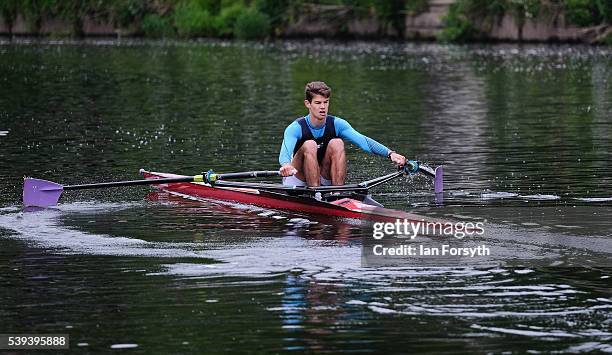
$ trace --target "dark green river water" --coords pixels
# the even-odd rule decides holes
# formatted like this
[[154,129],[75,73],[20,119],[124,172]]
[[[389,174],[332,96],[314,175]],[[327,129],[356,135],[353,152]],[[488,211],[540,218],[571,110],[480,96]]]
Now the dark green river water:
[[[101,353],[127,348],[136,353],[281,352],[493,353],[612,352],[612,158],[612,49],[605,47],[523,45],[455,46],[323,41],[261,44],[233,42],[149,42],[111,41],[59,42],[20,40],[16,42],[0,41],[0,334],[70,334],[70,352]],[[278,168],[278,154],[285,126],[304,113],[303,85],[310,80],[324,80],[333,88],[330,112],[347,119],[357,129],[409,157],[446,168],[444,201],[436,201],[431,185],[424,177],[402,178],[374,190],[375,198],[387,207],[447,219],[484,222],[486,233],[483,238],[497,253],[488,265],[467,263],[454,267],[363,267],[361,261],[363,239],[372,236],[372,225],[228,203],[186,200],[142,187],[67,192],[57,207],[37,212],[21,211],[22,177],[31,176],[67,184],[136,179],[140,168],[192,175],[212,168],[220,172]],[[349,181],[356,182],[394,171],[389,162],[349,147]],[[506,261],[519,258],[523,264],[514,267]]]

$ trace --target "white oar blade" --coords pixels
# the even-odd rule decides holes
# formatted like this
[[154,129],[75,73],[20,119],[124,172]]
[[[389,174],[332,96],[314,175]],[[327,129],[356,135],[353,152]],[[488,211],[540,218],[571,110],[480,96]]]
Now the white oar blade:
[[28,178],[24,178],[23,197],[23,202],[26,207],[34,206],[41,207],[47,207],[56,205],[63,191],[63,186],[59,184],[49,181],[40,179]]

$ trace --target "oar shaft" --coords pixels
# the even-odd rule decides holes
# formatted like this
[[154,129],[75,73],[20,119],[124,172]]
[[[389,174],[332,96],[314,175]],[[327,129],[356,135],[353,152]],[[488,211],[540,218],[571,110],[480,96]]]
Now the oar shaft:
[[252,171],[246,172],[228,173],[216,174],[218,180],[227,180],[245,178],[267,177],[280,176],[280,172],[277,170],[275,171]]
[[[203,182],[205,178],[201,175],[194,176],[171,178],[137,180],[111,182],[87,184],[63,186],[64,190],[74,190],[87,189],[111,187],[131,186],[142,185],[148,185],[185,182]],[[248,172],[229,173],[221,174],[214,174],[215,180],[226,180],[244,178],[263,177],[278,176],[280,175],[279,171],[250,171]]]
[[180,176],[172,178],[149,179],[139,180],[120,181],[97,183],[74,185],[63,186],[57,183],[40,179],[28,178],[24,179],[23,198],[24,205],[44,207],[52,206],[56,204],[64,190],[75,190],[114,187],[145,185],[152,185],[176,183],[203,182],[214,184],[215,180],[244,178],[255,177],[278,176],[281,174],[277,171],[253,171],[237,173],[216,174],[210,171],[205,174],[192,176]]
[[359,186],[369,189],[386,182],[401,176],[404,174],[404,170],[400,170],[400,171],[392,173],[360,183]]
[[341,192],[346,191],[363,192],[367,192],[367,188],[355,184],[334,186],[320,186],[316,187],[294,186],[278,184],[245,182],[223,181],[218,181],[213,185],[216,187],[225,187],[248,188],[258,189],[263,190],[278,191],[297,192],[307,194],[313,194],[317,192]]
[[[185,177],[172,178],[150,179],[142,180],[120,181],[115,182],[95,183],[91,184],[71,185],[62,187],[65,190],[72,190],[89,189],[98,188],[113,187],[128,186],[145,185],[162,184],[169,183],[190,182],[197,181],[196,177],[192,176],[187,176]],[[201,174],[200,177],[200,182],[201,180]]]
[[419,165],[418,170],[423,173],[431,177],[435,177],[436,175],[434,169],[431,168],[427,166]]

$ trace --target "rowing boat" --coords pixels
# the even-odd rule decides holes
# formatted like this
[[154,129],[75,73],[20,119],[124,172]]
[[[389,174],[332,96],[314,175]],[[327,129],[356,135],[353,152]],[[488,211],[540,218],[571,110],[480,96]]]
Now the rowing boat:
[[[154,184],[159,189],[174,195],[191,198],[228,201],[287,211],[344,218],[361,219],[376,221],[394,221],[398,219],[404,219],[415,222],[427,220],[432,222],[431,218],[408,212],[385,208],[379,203],[374,200],[368,192],[370,188],[385,182],[399,174],[393,173],[361,184],[312,188],[265,183],[237,183],[226,181],[217,181],[213,183],[201,182],[187,182]],[[153,172],[141,169],[140,174],[148,180],[186,178],[186,176],[169,173]]]
[[152,185],[172,194],[194,198],[229,201],[288,211],[345,218],[387,221],[402,219],[409,221],[438,221],[415,214],[386,208],[371,198],[370,189],[406,174],[422,173],[434,179],[434,189],[437,195],[441,197],[443,186],[442,167],[432,168],[422,165],[415,161],[410,161],[398,171],[356,184],[350,184],[338,186],[320,186],[316,187],[288,186],[276,183],[229,181],[240,179],[259,177],[280,177],[280,171],[254,171],[218,174],[210,170],[203,174],[192,176],[153,172],[141,169],[144,180],[119,181],[65,186],[55,182],[33,178],[24,178],[23,201],[25,206],[50,207],[56,204],[64,190],[74,190],[125,186]]

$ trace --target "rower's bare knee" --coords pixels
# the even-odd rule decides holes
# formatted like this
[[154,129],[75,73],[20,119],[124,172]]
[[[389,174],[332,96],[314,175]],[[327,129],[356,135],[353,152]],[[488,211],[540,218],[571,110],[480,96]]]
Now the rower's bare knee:
[[301,148],[303,151],[304,156],[308,156],[312,157],[312,156],[316,157],[317,153],[317,148],[318,150],[317,143],[313,140],[308,140],[303,143],[303,144]]
[[337,156],[344,155],[345,151],[344,147],[344,143],[342,139],[338,138],[334,138],[329,141],[327,149],[331,151],[329,152],[335,156]]

